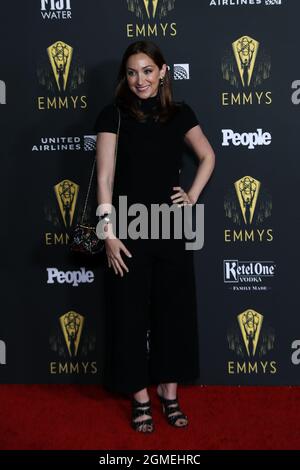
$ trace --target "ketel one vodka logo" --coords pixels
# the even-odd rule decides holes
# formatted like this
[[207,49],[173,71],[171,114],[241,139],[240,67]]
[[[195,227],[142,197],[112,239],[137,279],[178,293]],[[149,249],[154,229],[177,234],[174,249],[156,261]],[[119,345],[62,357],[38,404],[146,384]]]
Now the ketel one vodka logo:
[[264,104],[269,106],[272,102],[272,95],[271,91],[261,89],[260,87],[266,79],[270,78],[271,64],[270,57],[261,46],[259,42],[254,38],[245,35],[235,40],[231,45],[231,49],[226,52],[222,61],[222,76],[230,85],[238,90],[237,92],[227,91],[222,92],[221,100],[222,106],[249,105],[255,104],[260,105]]
[[271,283],[275,275],[276,264],[272,261],[242,261],[234,259],[223,261],[224,282],[227,287],[234,292],[249,291],[256,292],[264,292],[271,289]]
[[127,4],[128,10],[136,16],[139,22],[135,24],[127,24],[127,37],[136,37],[140,36],[144,37],[157,36],[174,36],[177,34],[176,27],[176,23],[172,23],[164,22],[164,18],[175,8],[175,0],[127,0]]
[[95,338],[87,333],[85,325],[86,323],[84,316],[72,310],[67,312],[59,317],[59,330],[55,329],[55,333],[50,337],[50,345],[53,352],[60,356],[60,360],[56,361],[50,362],[50,373],[58,375],[79,374],[93,374],[97,373],[97,365],[96,361],[89,361],[89,356],[91,352],[95,350]]
[[277,370],[276,361],[266,361],[264,357],[274,348],[275,335],[273,329],[268,326],[265,327],[265,331],[263,333],[264,316],[253,309],[248,309],[237,316],[237,321],[228,332],[227,337],[229,348],[235,355],[239,357],[239,361],[228,361],[228,374],[275,374]]
[[[67,245],[69,238],[69,231],[72,226],[79,193],[79,186],[73,181],[66,179],[58,183],[54,186],[55,202],[48,201],[45,208],[45,216],[47,220],[52,226],[54,230],[45,233],[45,241],[46,245]],[[63,225],[65,229],[64,231],[61,230]]]
[[272,206],[271,196],[264,190],[262,190],[262,185],[260,181],[251,176],[247,175],[234,182],[234,190],[231,188],[225,198],[224,206],[226,217],[230,219],[233,224],[241,227],[239,230],[226,228],[224,234],[224,241],[228,243],[235,242],[271,242],[273,239],[273,233],[271,228],[266,228],[263,226],[265,219],[271,216]]
[[44,63],[37,71],[39,83],[47,89],[47,96],[38,96],[38,110],[55,109],[83,109],[87,108],[87,98],[84,94],[80,96],[73,94],[75,90],[81,86],[85,80],[85,68],[80,64],[78,59],[75,55],[72,47],[63,41],[57,41],[47,47],[47,55],[48,61],[46,61],[46,56],[43,56]]

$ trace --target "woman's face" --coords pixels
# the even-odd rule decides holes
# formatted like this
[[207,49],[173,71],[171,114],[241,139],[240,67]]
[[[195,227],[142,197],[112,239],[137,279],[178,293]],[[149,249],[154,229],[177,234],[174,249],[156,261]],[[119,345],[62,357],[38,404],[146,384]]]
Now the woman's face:
[[131,55],[127,61],[126,68],[126,75],[129,88],[134,93],[141,99],[145,99],[156,96],[158,92],[160,78],[163,78],[166,72],[166,64],[160,69],[150,57],[143,53],[136,53],[138,54]]

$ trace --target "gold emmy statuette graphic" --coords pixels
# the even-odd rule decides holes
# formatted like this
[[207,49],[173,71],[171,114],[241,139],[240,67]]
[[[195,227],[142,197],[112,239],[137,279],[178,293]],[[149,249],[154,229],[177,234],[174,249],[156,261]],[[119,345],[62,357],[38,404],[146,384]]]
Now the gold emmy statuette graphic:
[[263,320],[263,316],[254,310],[250,309],[241,313],[238,317],[238,321],[239,325],[242,335],[245,346],[249,357],[254,357],[256,350],[259,338]]
[[62,41],[58,41],[53,44],[47,48],[48,55],[59,91],[61,92],[66,90],[66,87],[72,58],[73,48]]
[[143,4],[144,3],[148,18],[154,18],[156,14],[157,4],[158,4],[158,0],[143,0]]
[[84,317],[74,311],[70,311],[60,317],[60,323],[64,336],[66,344],[67,345],[70,357],[76,357],[79,345],[83,327],[84,321]]
[[259,46],[259,42],[252,38],[248,36],[243,36],[234,42],[233,41],[232,46],[235,58],[241,79],[243,87],[249,87],[251,80],[254,68]]
[[161,18],[167,15],[170,10],[174,9],[175,0],[127,0],[127,4],[129,12],[134,12],[136,16],[142,19],[147,16],[149,20],[154,19],[157,15]]
[[261,184],[258,180],[255,179],[250,176],[245,176],[234,183],[235,188],[236,192],[239,202],[245,224],[251,224],[253,219],[255,209],[260,188]]
[[64,180],[54,186],[54,189],[64,223],[65,227],[70,228],[72,224],[78,195],[79,189],[79,185],[78,185],[70,180]]

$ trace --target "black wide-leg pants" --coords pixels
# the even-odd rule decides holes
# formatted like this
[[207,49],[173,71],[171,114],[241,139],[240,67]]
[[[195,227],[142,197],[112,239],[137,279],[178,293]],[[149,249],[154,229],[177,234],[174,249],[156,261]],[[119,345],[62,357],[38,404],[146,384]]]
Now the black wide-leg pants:
[[103,384],[110,390],[122,393],[134,393],[152,384],[175,382],[179,383],[193,381],[199,377],[199,361],[197,315],[194,271],[193,252],[184,249],[184,240],[129,240],[122,241],[132,254],[132,258],[128,258],[122,251],[122,257],[129,270],[123,277],[116,275],[112,268],[105,267],[106,328],[105,341],[105,360]]

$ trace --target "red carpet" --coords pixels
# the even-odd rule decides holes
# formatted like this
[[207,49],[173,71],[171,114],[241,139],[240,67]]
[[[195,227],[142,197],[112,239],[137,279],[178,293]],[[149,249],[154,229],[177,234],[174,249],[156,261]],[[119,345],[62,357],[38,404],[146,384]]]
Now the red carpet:
[[145,436],[132,430],[128,424],[130,413],[130,403],[128,399],[110,395],[99,386],[88,385],[0,385],[1,410],[0,419],[0,449],[31,449],[35,450],[58,449],[131,449],[161,449],[170,450],[189,449],[193,450],[238,449],[300,449],[300,436],[297,430],[300,416],[300,387],[211,387],[192,386],[180,388],[180,401],[183,409],[190,418],[190,426],[185,429],[174,429],[164,421],[154,387],[149,391],[152,401],[156,430],[153,434]]

